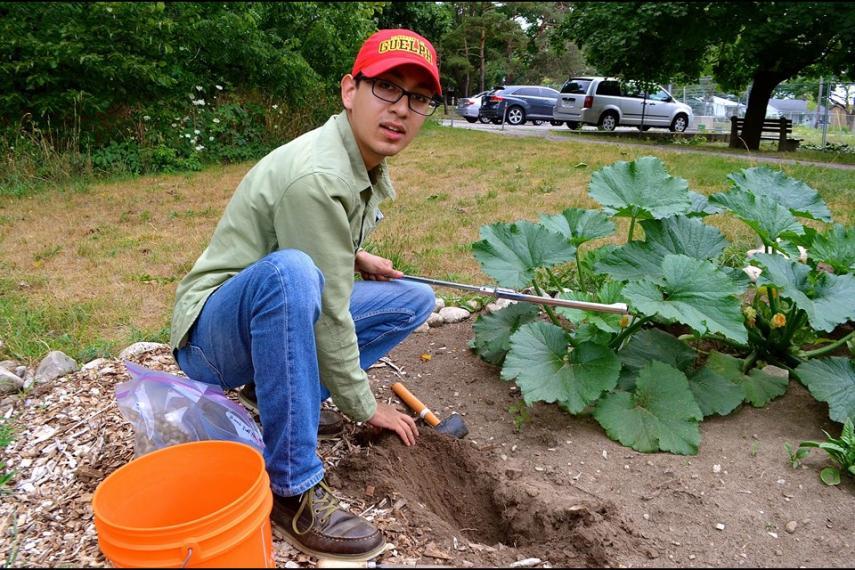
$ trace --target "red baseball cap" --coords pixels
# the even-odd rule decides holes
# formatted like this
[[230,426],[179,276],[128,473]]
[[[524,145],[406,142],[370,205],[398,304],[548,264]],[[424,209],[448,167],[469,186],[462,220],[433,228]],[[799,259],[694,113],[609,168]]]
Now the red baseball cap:
[[377,31],[364,42],[355,60],[351,75],[355,76],[360,72],[369,77],[374,77],[400,65],[409,64],[414,64],[427,71],[433,82],[433,88],[438,95],[442,94],[439,76],[437,53],[431,43],[424,37],[410,30],[404,29],[388,29]]

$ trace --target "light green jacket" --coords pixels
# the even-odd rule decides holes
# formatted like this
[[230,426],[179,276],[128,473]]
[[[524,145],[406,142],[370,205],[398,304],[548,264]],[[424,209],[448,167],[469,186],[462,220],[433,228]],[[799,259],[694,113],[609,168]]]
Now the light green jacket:
[[355,253],[381,217],[377,207],[382,200],[395,198],[385,161],[369,173],[364,164],[346,114],[342,112],[321,126],[276,149],[259,161],[245,176],[225,209],[208,246],[178,286],[171,330],[171,344],[176,349],[186,345],[188,333],[210,295],[230,277],[273,251],[289,248],[301,250],[310,256],[325,278],[322,300],[322,313],[315,327],[320,376],[339,409],[355,421],[365,421],[374,415],[376,404],[364,371],[360,368],[357,338],[348,306],[353,285]]

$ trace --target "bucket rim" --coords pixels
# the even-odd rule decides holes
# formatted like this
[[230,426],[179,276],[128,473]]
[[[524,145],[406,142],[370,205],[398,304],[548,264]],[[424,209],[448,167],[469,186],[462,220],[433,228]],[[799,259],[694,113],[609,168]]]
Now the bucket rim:
[[[212,521],[225,511],[235,508],[257,492],[260,485],[265,487],[264,480],[268,478],[264,458],[258,450],[248,444],[225,440],[200,440],[168,446],[148,453],[125,464],[106,477],[97,487],[92,498],[93,522],[99,521],[113,529],[134,534],[149,535],[178,531]],[[257,478],[249,484],[247,490],[228,504],[224,505],[218,510],[193,520],[171,525],[150,528],[131,526],[116,523],[98,512],[97,505],[98,499],[104,488],[104,483],[136,461],[158,456],[179,447],[190,446],[198,447],[223,444],[250,450],[255,457],[260,460],[261,469]]]

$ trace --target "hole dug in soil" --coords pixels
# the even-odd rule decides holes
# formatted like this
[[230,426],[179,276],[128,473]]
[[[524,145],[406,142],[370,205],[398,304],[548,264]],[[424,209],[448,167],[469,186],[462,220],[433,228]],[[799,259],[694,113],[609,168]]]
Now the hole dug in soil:
[[[404,498],[405,504],[394,514],[408,534],[422,545],[433,542],[454,557],[448,563],[457,566],[465,560],[480,566],[505,566],[521,558],[536,557],[557,566],[616,566],[618,555],[637,548],[641,542],[621,517],[614,504],[582,495],[573,486],[542,482],[524,475],[512,480],[500,472],[501,466],[485,458],[469,442],[456,440],[422,428],[417,446],[408,448],[394,435],[387,432],[370,444],[342,461],[329,477],[332,487],[352,496],[365,498],[366,490],[373,488],[372,501],[376,502],[385,496],[394,504]],[[464,550],[454,551],[455,537]]]

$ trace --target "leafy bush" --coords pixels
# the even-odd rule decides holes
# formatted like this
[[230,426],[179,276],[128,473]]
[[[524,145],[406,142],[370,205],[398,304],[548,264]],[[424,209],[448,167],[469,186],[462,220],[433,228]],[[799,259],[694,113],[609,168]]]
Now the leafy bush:
[[362,40],[376,28],[374,16],[384,8],[381,3],[149,3],[0,3],[0,149],[4,167],[0,173],[0,194],[21,195],[50,184],[61,186],[73,180],[113,173],[143,173],[199,169],[204,163],[254,160],[293,137],[317,126],[341,108],[336,95],[341,74],[349,68]]
[[[524,221],[484,225],[472,249],[483,270],[505,288],[526,288],[572,300],[629,304],[632,315],[626,317],[545,306],[546,321],[535,306],[513,305],[491,315],[478,317],[471,346],[485,361],[501,366],[501,379],[516,382],[526,403],[553,402],[572,414],[591,413],[610,437],[643,453],[660,450],[695,455],[700,443],[699,422],[708,415],[728,415],[744,403],[760,408],[785,393],[789,379],[765,370],[765,364],[776,364],[802,381],[816,398],[829,404],[831,417],[839,422],[855,416],[855,371],[849,358],[815,359],[840,348],[855,334],[840,327],[855,318],[855,229],[834,225],[820,233],[796,221],[796,216],[830,224],[832,215],[817,193],[803,183],[767,168],[751,168],[730,174],[731,189],[708,198],[689,189],[686,180],[670,176],[658,158],[643,157],[631,162],[620,161],[593,173],[588,192],[603,208],[591,210],[569,208],[557,215],[541,215],[539,223]],[[742,270],[733,267],[736,256],[719,230],[703,221],[704,216],[727,213],[741,219],[755,231],[764,249]],[[630,218],[627,243],[580,251],[588,242],[613,235],[617,217]],[[800,246],[808,249],[808,259],[799,262]],[[836,332],[843,336],[834,341],[824,335]],[[640,228],[645,239],[633,239]]]

